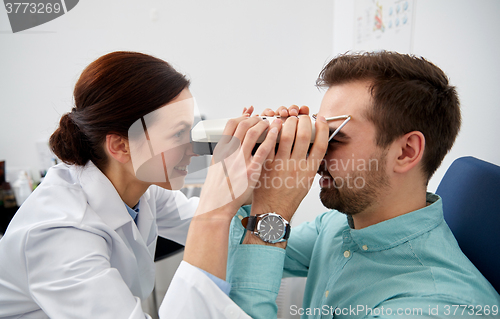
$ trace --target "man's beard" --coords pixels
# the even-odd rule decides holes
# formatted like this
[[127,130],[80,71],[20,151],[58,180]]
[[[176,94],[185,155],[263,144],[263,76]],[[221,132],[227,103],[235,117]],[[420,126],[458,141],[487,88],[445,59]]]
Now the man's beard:
[[[378,200],[379,195],[383,189],[389,187],[389,179],[385,170],[387,153],[384,152],[378,156],[371,156],[378,160],[377,170],[374,171],[370,170],[361,172],[357,171],[353,172],[350,187],[348,187],[346,181],[342,180],[342,185],[335,184],[321,189],[320,198],[324,206],[331,209],[335,209],[347,215],[353,215],[364,211]],[[356,182],[361,179],[365,183]],[[340,176],[335,178],[340,182]],[[359,188],[360,183],[365,185]]]

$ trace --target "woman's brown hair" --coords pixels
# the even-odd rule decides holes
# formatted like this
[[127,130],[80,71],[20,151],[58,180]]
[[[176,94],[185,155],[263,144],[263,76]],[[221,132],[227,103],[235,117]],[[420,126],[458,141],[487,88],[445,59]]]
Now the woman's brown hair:
[[74,93],[74,100],[75,106],[72,111],[63,115],[57,129],[50,138],[49,143],[52,150],[57,157],[65,163],[83,166],[90,160],[102,170],[107,165],[107,158],[103,147],[106,135],[112,133],[127,137],[129,127],[139,118],[163,106],[172,100],[184,89],[189,87],[189,80],[183,75],[178,72],[167,62],[149,55],[135,52],[112,52],[97,59],[85,68],[75,86]]

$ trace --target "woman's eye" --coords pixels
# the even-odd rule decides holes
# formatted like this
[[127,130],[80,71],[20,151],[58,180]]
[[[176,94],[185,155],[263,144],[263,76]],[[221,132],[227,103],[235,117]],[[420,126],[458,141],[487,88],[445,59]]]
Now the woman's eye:
[[178,138],[182,137],[183,133],[184,135],[185,130],[182,130],[178,132],[173,135]]

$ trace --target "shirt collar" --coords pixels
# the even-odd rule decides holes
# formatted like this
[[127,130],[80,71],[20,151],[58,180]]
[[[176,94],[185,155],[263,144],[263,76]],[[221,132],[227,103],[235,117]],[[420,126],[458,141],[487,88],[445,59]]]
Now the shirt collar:
[[444,221],[441,198],[437,195],[431,193],[427,193],[427,201],[430,205],[418,210],[405,214],[396,217],[359,230],[350,228],[344,231],[344,240],[348,234],[356,244],[365,251],[378,251],[391,248],[416,237],[436,227]]
[[136,221],[137,216],[139,212],[139,208],[140,200],[139,200],[138,204],[133,207],[135,208],[131,208],[125,203],[124,203],[126,207],[128,212],[134,221]]

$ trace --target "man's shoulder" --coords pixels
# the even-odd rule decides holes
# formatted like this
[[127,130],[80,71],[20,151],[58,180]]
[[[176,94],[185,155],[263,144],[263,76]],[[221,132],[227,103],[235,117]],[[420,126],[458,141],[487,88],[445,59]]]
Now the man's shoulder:
[[333,223],[337,225],[342,224],[346,224],[347,226],[348,220],[348,216],[336,210],[332,209],[324,212],[317,216],[317,218],[322,224],[327,223]]
[[336,233],[345,229],[349,228],[348,221],[348,217],[344,214],[336,210],[330,210],[322,213],[316,216],[312,221],[306,222],[296,226],[296,228],[301,227],[309,227],[313,226],[317,229],[318,233],[327,232],[325,231]]
[[498,295],[484,277],[475,266],[462,251],[459,246],[447,224],[443,222],[437,227],[408,242],[412,252],[418,259],[423,268],[427,269],[429,274],[428,279],[432,284],[434,288],[434,293],[441,296],[446,296],[452,300],[467,300],[470,302],[480,302],[488,300],[494,300],[499,301]]

